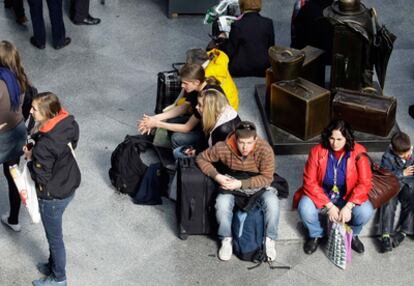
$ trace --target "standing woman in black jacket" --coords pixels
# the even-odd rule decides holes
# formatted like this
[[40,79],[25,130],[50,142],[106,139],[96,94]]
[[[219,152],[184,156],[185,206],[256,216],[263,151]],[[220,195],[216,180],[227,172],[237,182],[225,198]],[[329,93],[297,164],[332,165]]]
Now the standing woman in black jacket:
[[31,150],[27,145],[24,150],[31,176],[36,183],[40,214],[45,231],[49,246],[50,254],[48,263],[37,265],[39,271],[48,277],[33,281],[33,286],[67,285],[65,272],[66,256],[62,228],[62,217],[65,209],[74,196],[76,188],[80,185],[81,175],[72,148],[76,148],[79,137],[79,127],[73,116],[61,107],[58,97],[54,93],[46,92],[37,95],[33,98],[31,113],[37,124],[38,131],[32,135],[36,143]]
[[[228,56],[230,60],[229,67],[230,74],[235,77],[248,76],[253,76],[264,77],[266,69],[271,66],[268,55],[268,50],[275,42],[273,23],[272,19],[264,17],[259,14],[262,5],[260,0],[239,0],[240,8],[242,14],[240,19],[232,23],[228,40],[226,40],[221,48]],[[222,33],[220,36],[224,36]]]

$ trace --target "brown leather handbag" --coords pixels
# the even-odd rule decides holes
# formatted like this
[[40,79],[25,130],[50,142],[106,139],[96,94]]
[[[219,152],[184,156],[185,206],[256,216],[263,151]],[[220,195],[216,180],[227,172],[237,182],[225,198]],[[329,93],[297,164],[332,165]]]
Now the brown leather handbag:
[[372,175],[372,189],[368,195],[371,202],[374,208],[379,208],[389,201],[399,193],[400,189],[400,184],[398,178],[391,172],[381,167],[372,160],[367,153],[364,152],[359,154],[356,158],[356,163],[362,156],[366,156],[369,160],[371,165]]

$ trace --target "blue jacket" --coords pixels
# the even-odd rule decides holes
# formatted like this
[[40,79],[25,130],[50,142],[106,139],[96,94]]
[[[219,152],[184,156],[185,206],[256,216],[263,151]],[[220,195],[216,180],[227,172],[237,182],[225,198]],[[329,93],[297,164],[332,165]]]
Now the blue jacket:
[[404,185],[408,185],[410,188],[414,188],[414,176],[410,176],[404,177],[403,174],[403,170],[409,166],[414,164],[414,159],[413,155],[404,163],[402,159],[396,154],[392,150],[391,146],[388,146],[382,157],[381,163],[381,167],[390,170],[393,174],[397,176],[400,182],[401,186],[401,189]]

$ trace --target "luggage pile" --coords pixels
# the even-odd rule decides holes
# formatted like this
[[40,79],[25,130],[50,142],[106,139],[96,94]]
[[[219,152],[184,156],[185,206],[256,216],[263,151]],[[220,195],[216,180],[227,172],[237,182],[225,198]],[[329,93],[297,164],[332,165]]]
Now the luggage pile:
[[[331,49],[330,54],[325,56],[325,51],[311,46],[307,46],[300,50],[286,47],[274,46],[269,49],[269,56],[272,66],[266,73],[266,93],[265,108],[269,122],[303,140],[308,140],[319,135],[331,119],[343,119],[352,125],[354,130],[383,137],[387,137],[396,124],[396,110],[397,102],[395,98],[383,95],[382,89],[384,85],[386,66],[396,37],[384,27],[380,28],[374,8],[369,10],[362,4],[351,7],[341,7],[340,2],[336,1],[323,11],[324,19],[329,22],[332,30]],[[325,85],[325,71],[327,62],[331,62],[330,77],[330,83]],[[383,54],[378,57],[378,48],[375,43],[377,40],[388,48],[382,47]],[[377,72],[379,83],[373,81],[373,71],[374,65]],[[381,37],[379,29],[385,29]],[[387,40],[384,44],[384,36]]]

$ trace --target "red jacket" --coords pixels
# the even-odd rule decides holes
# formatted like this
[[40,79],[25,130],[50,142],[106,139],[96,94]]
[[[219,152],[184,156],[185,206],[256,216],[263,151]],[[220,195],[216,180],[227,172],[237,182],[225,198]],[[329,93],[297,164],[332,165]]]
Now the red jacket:
[[[299,202],[303,194],[306,194],[315,204],[317,208],[321,208],[330,202],[330,200],[322,187],[323,180],[326,172],[329,154],[328,149],[323,148],[321,144],[319,144],[312,148],[305,166],[304,173],[303,186],[294,194],[293,203],[293,208],[297,208]],[[354,150],[350,152],[350,156],[347,161],[346,172],[346,193],[343,200],[359,205],[367,201],[369,193],[372,187],[372,175],[369,161],[365,156],[361,157],[357,164],[355,158],[362,152],[366,152],[366,149],[361,145],[355,142]]]

